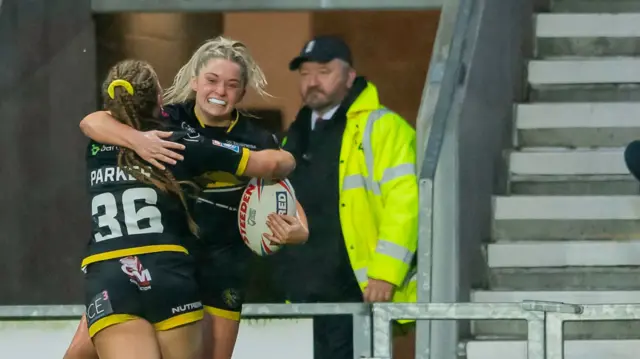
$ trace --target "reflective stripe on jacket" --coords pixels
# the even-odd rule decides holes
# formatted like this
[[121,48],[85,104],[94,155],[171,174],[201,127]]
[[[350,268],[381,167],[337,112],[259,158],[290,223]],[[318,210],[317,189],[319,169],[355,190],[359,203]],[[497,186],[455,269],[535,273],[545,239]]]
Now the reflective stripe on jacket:
[[341,144],[339,176],[340,194],[339,207],[342,231],[352,267],[362,290],[366,286],[368,278],[383,280],[395,284],[397,288],[393,302],[416,302],[415,263],[413,259],[417,244],[418,216],[418,189],[416,171],[416,132],[403,118],[380,105],[376,87],[369,82],[366,88],[351,105],[347,113],[347,121]]

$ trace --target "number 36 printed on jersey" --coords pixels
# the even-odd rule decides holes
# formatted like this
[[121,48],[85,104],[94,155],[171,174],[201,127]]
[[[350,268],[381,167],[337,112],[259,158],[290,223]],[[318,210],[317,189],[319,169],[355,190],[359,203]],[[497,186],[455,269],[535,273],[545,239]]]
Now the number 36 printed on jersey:
[[[100,228],[108,228],[109,233],[96,233],[94,239],[98,242],[123,236],[124,229],[127,235],[132,235],[150,233],[162,233],[164,229],[161,218],[161,212],[155,205],[158,199],[157,193],[154,189],[148,188],[132,188],[123,191],[121,196],[108,192],[102,193],[93,197],[92,202],[92,215]],[[136,203],[145,202],[147,205],[136,210]],[[141,221],[146,222],[144,227],[141,228]],[[123,213],[119,213],[119,202]],[[126,228],[122,228],[121,221]]]

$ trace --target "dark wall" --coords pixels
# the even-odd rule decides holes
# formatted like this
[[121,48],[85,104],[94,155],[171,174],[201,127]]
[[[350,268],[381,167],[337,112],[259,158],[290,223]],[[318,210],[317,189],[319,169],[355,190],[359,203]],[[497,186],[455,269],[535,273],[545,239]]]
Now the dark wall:
[[0,304],[34,304],[81,303],[81,274],[79,266],[82,252],[87,240],[89,219],[83,181],[85,142],[78,129],[80,119],[95,108],[95,47],[89,0],[4,0],[0,14],[0,138],[0,281]]
[[312,31],[314,35],[339,35],[347,41],[353,52],[354,66],[359,73],[364,75],[378,87],[382,103],[405,118],[410,123],[415,124],[440,16],[440,10],[428,11],[330,11],[313,13],[312,22]]
[[189,59],[194,51],[206,40],[221,35],[224,27],[224,17],[222,13],[124,13],[120,14],[101,14],[95,16],[96,26],[97,52],[97,74],[100,82],[105,77],[110,67],[119,61],[128,58],[134,58],[147,61],[154,67],[164,88],[170,86],[176,73]]

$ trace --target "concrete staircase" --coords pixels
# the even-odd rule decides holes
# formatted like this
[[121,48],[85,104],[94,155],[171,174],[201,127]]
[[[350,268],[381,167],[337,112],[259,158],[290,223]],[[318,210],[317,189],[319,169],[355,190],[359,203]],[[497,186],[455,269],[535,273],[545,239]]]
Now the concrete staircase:
[[[529,299],[588,304],[617,303],[640,303],[640,185],[629,173],[624,163],[623,149],[631,140],[640,139],[640,0],[558,0],[551,5],[551,12],[538,14],[535,19],[536,57],[528,63],[527,74],[530,87],[530,103],[514,104],[514,147],[509,154],[510,184],[509,194],[494,197],[493,239],[486,249],[490,277],[488,289],[473,291],[473,302],[511,302]],[[565,359],[636,359],[640,354],[640,322],[573,322],[565,324]],[[474,339],[467,343],[467,357],[471,359],[525,359],[526,323],[515,321],[479,321],[472,324]]]

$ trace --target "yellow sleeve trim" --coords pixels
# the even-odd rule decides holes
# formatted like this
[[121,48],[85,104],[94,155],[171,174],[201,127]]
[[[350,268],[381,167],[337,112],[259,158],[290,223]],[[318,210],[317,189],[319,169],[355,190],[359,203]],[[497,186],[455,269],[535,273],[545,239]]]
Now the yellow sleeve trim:
[[398,287],[402,285],[410,267],[409,265],[389,256],[377,253],[375,253],[371,259],[367,271],[368,278],[371,278],[386,281],[393,284]]
[[242,156],[237,168],[236,173],[237,176],[243,176],[246,169],[250,155],[250,151],[246,148],[242,148]]

